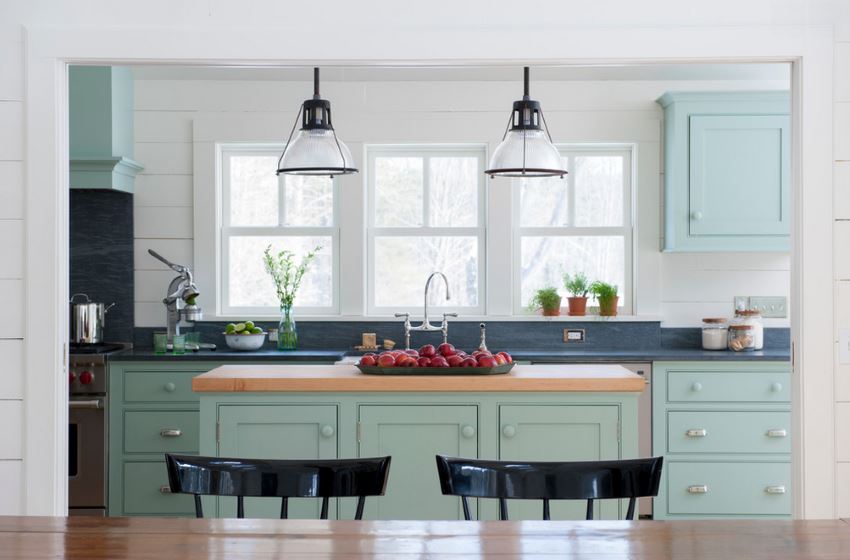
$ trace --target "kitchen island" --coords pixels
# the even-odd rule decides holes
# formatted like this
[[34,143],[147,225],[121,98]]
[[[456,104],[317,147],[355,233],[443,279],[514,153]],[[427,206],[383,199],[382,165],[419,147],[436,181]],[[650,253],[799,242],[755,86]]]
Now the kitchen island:
[[[434,455],[439,454],[508,460],[593,460],[637,457],[637,400],[645,385],[643,378],[617,365],[517,365],[510,374],[487,376],[368,376],[349,365],[251,365],[225,365],[193,378],[192,389],[200,398],[199,453],[224,457],[282,458],[393,457],[386,496],[367,501],[366,519],[461,519],[460,500],[440,494]],[[276,517],[280,506],[273,500],[246,500],[246,515]],[[583,519],[584,503],[552,503],[552,519]],[[540,519],[540,503],[512,503],[511,519]],[[624,517],[625,506],[617,501],[597,502],[597,518],[615,519]],[[226,517],[235,516],[234,500],[209,498],[204,509]],[[291,516],[317,518],[318,502],[303,499],[290,505]],[[355,506],[354,500],[338,500],[331,508],[331,517],[352,518]],[[472,506],[482,519],[497,519],[497,505],[483,500]]]

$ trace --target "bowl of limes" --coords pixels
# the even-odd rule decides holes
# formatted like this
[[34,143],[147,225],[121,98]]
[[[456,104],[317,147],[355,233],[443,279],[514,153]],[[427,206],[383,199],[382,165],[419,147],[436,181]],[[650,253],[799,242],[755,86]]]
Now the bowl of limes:
[[226,342],[229,348],[239,351],[255,351],[261,348],[265,342],[267,334],[252,321],[246,321],[238,323],[231,323],[227,325],[224,334]]

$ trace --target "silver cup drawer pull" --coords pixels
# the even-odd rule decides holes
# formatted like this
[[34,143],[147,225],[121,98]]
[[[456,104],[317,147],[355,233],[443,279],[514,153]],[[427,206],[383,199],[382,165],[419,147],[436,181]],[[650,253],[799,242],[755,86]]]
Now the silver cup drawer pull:
[[783,429],[771,429],[766,432],[767,437],[774,438],[784,438],[788,436],[787,430]]
[[171,489],[169,485],[164,485],[159,488],[159,492],[162,494],[169,494],[171,493]]
[[709,434],[706,429],[690,429],[685,432],[686,436],[690,438],[700,438],[705,437]]
[[770,485],[765,488],[765,493],[770,494],[786,494],[786,487],[783,485]]
[[176,438],[182,435],[182,429],[161,429],[160,432],[160,436],[164,438]]
[[708,493],[708,485],[692,485],[687,487],[687,492],[691,494],[704,494]]

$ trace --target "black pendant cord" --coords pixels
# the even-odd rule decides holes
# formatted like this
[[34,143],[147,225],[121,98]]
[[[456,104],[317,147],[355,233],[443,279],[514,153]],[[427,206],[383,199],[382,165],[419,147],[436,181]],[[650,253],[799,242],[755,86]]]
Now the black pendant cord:
[[523,100],[530,100],[530,67],[526,66],[524,68],[524,93]]
[[314,99],[320,99],[319,76],[319,68],[314,66],[314,73],[313,71],[314,79]]
[[302,103],[297,113],[296,118],[292,127],[288,138],[284,148],[279,158],[277,168],[278,170],[276,174],[280,175],[281,163],[290,143],[293,135],[297,125],[301,117],[304,107]]

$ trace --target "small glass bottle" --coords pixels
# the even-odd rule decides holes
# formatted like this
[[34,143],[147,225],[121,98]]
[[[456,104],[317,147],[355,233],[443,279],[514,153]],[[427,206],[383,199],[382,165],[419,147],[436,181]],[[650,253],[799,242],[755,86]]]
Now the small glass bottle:
[[728,346],[729,350],[738,352],[755,350],[755,329],[752,325],[744,324],[735,324],[728,327]]
[[728,343],[728,325],[726,319],[722,318],[704,318],[702,325],[702,348],[706,350],[726,350]]
[[754,330],[754,350],[762,350],[764,345],[764,328],[761,313],[757,310],[751,309],[749,310],[737,310],[735,314],[735,319],[733,320],[733,324],[743,324],[752,326]]

